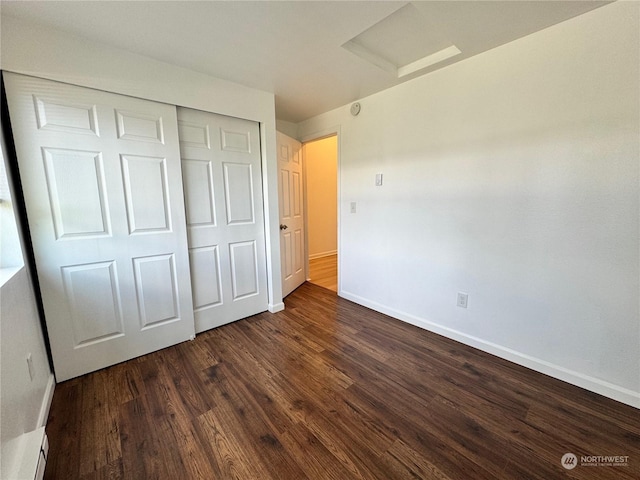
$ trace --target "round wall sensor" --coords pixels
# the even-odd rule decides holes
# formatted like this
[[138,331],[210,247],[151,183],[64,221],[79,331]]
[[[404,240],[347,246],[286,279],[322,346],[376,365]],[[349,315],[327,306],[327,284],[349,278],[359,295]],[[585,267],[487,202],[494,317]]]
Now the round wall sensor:
[[360,113],[361,109],[361,104],[356,102],[351,105],[350,111],[353,116],[356,116]]

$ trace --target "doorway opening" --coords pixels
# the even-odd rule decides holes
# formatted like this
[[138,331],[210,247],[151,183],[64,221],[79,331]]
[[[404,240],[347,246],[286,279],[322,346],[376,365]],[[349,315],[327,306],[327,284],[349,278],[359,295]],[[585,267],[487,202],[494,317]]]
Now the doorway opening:
[[308,278],[309,282],[337,292],[338,287],[338,154],[337,135],[332,135],[304,143],[302,148],[305,168],[306,193],[307,247],[309,263]]

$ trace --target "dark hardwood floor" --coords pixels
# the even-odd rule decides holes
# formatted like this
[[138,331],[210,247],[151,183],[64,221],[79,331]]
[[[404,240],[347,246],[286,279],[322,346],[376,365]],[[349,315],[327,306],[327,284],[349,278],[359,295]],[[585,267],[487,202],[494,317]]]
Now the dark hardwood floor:
[[[557,478],[640,479],[640,411],[379,314],[337,297],[332,291],[306,283],[285,299],[286,310],[276,314],[265,313],[198,335],[197,339],[57,385],[47,427],[51,447],[46,472],[47,479],[339,479],[552,479]],[[559,461],[566,452],[582,455],[628,455],[628,466],[577,467],[566,471]]]

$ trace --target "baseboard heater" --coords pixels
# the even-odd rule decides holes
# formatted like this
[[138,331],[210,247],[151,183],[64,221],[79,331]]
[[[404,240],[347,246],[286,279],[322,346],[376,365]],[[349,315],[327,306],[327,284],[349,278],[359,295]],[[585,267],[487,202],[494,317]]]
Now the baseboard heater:
[[48,452],[48,441],[44,426],[33,431],[26,433],[15,439],[14,442],[20,442],[16,449],[19,459],[14,466],[13,472],[9,473],[9,478],[17,480],[42,480],[44,476]]

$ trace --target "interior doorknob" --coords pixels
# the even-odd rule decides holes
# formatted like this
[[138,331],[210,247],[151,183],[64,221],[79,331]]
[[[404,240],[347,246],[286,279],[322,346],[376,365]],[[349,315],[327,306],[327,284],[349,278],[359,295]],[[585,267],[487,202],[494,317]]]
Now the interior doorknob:
[[288,226],[284,224],[280,224],[280,230],[285,230],[289,227]]

